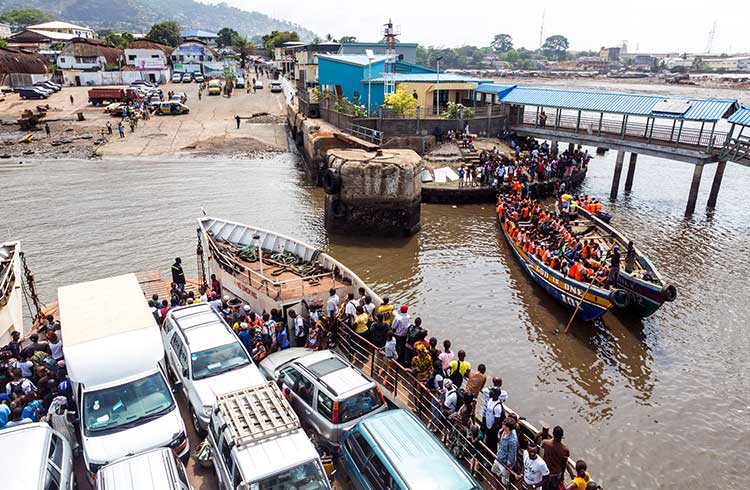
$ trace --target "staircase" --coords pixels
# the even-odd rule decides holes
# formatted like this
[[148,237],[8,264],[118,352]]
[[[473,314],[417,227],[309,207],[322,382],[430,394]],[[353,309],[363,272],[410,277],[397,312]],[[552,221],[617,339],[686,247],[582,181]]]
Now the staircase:
[[741,136],[734,138],[728,139],[722,148],[718,158],[722,161],[729,161],[750,167],[750,136]]

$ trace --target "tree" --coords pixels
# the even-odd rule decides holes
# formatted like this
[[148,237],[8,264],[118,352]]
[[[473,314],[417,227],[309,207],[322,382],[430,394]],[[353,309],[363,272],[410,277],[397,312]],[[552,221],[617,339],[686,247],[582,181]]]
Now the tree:
[[[233,29],[226,27],[219,29],[217,35],[216,44],[218,48],[223,48],[228,46],[232,46],[239,45],[243,40],[242,36],[238,32]],[[248,40],[244,39],[245,43]]]
[[146,37],[158,43],[170,46],[177,46],[180,41],[180,27],[175,21],[166,21],[152,25]]
[[339,38],[339,42],[342,43],[352,43],[357,42],[357,37],[353,36],[343,36]]
[[321,44],[322,40],[318,37],[317,36],[313,38],[310,44],[314,45],[318,45]]
[[339,42],[335,40],[331,34],[326,34],[325,38],[326,42]]
[[127,32],[119,33],[111,31],[107,32],[103,37],[100,30],[99,36],[104,42],[114,47],[121,49],[125,49],[133,40],[133,35]]
[[569,43],[566,37],[559,35],[554,35],[547,38],[542,46],[542,49],[546,56],[557,59],[561,61],[565,59],[567,50],[569,47]]
[[497,34],[491,43],[491,46],[494,51],[502,53],[509,51],[513,49],[513,44],[512,37],[507,34]]
[[255,46],[252,41],[248,40],[247,37],[239,37],[238,41],[233,45],[239,54],[240,58],[241,68],[244,69],[247,67],[247,59],[255,53]]
[[13,9],[0,13],[0,21],[5,22],[17,27],[25,27],[32,25],[50,21],[53,19],[49,14],[41,10],[32,8],[25,8],[23,9]]
[[0,48],[6,48],[7,46],[7,41],[5,39],[1,38],[0,39]]
[[418,102],[407,90],[399,86],[395,93],[390,94],[385,97],[384,106],[387,108],[392,110],[394,115],[405,117],[412,117],[415,115]]
[[270,52],[276,47],[280,46],[286,42],[296,41],[300,40],[298,33],[293,31],[278,31],[274,30],[269,34],[264,35],[262,38],[263,45],[266,50]]

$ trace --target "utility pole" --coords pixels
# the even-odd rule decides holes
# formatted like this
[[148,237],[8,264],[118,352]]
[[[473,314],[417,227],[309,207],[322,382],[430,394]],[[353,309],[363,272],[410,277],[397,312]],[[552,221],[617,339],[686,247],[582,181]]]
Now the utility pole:
[[544,9],[542,14],[540,30],[539,41],[539,49],[541,49],[543,45],[544,25],[546,10],[547,9]]

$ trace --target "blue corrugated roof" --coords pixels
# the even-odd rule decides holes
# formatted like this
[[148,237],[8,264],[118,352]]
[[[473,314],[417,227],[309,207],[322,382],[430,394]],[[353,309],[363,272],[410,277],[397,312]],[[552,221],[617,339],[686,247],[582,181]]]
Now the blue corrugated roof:
[[[635,115],[674,118],[703,121],[717,121],[738,104],[737,99],[721,99],[713,98],[707,99],[672,97],[643,94],[631,94],[596,91],[570,90],[541,87],[524,87],[491,84],[478,87],[476,91],[480,93],[497,94],[500,102],[554,108]],[[690,100],[690,108],[683,114],[662,113],[653,111],[656,104],[668,99]]]
[[737,124],[745,126],[750,126],[750,107],[745,107],[743,106],[731,116],[728,120],[731,123]]
[[215,33],[210,32],[202,30],[185,30],[181,32],[181,37],[185,38],[189,37],[208,38],[215,38],[219,36]]
[[[437,73],[397,73],[395,76],[395,82],[437,82],[438,78]],[[464,82],[487,83],[488,79],[483,79],[450,73],[441,73],[438,80],[442,83],[449,83],[453,82],[458,83]],[[373,77],[370,81],[373,83],[384,83],[384,76],[379,76],[377,77]],[[363,82],[369,82],[366,78]]]

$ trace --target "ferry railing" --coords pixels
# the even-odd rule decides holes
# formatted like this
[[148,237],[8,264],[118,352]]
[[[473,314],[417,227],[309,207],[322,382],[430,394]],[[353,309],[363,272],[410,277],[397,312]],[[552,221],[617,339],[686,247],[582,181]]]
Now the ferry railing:
[[[474,443],[467,437],[466,428],[457,423],[446,419],[441,411],[442,403],[440,399],[415,377],[413,371],[386,357],[383,350],[376,347],[342,323],[339,328],[338,350],[355,366],[388,391],[390,396],[396,399],[398,405],[409,410],[421,420],[438,438],[461,464],[463,464],[484,487],[495,489],[501,488],[518,489],[512,482],[507,488],[503,486],[499,476],[492,472],[492,467],[496,460],[495,454],[483,443]],[[522,430],[518,430],[519,440],[525,440],[522,431],[527,429],[523,426]]]

